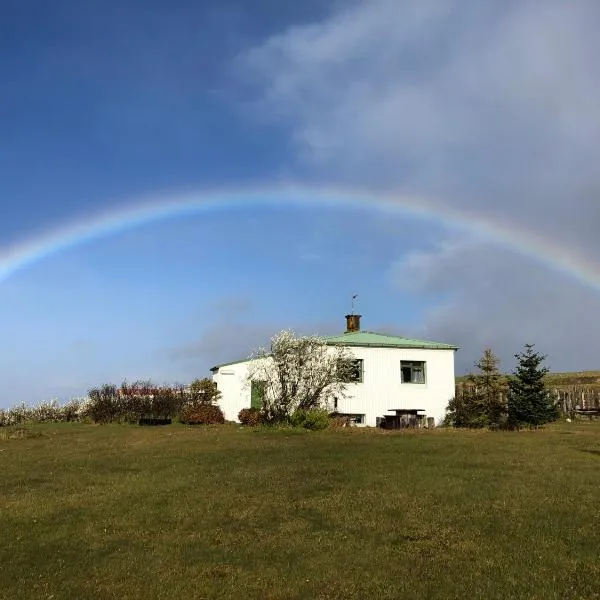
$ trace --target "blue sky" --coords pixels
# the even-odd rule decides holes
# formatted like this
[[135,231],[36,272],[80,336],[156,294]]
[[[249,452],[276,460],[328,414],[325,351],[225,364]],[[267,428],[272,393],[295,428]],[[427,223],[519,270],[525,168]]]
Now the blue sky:
[[[599,15],[595,1],[465,2],[376,0],[212,2],[8,1],[2,4],[0,20],[0,251],[94,215],[123,209],[149,194],[175,200],[182,189],[251,188],[288,182],[434,197],[438,204],[533,232],[593,263],[600,254],[596,233],[599,214],[597,78],[595,71],[600,48],[593,25]],[[598,368],[597,292],[517,252],[427,219],[385,214],[367,203],[362,208],[242,206],[165,220],[72,247],[18,271],[0,285],[0,326],[7,343],[0,359],[0,405],[80,394],[99,382],[141,378],[170,383],[205,375],[213,363],[245,355],[284,326],[304,332],[333,333],[340,330],[353,293],[358,293],[365,327],[459,344],[458,371],[468,369],[487,344],[497,351],[506,369],[524,342],[536,342],[555,369]]]

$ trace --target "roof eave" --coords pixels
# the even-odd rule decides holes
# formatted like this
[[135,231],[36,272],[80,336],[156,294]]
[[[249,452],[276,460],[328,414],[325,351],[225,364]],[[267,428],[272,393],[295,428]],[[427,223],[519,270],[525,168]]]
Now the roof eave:
[[406,344],[408,345],[378,343],[376,342],[359,342],[343,341],[329,341],[325,342],[327,345],[338,346],[371,347],[405,349],[421,349],[444,350],[459,350],[458,346],[440,344],[434,345]]

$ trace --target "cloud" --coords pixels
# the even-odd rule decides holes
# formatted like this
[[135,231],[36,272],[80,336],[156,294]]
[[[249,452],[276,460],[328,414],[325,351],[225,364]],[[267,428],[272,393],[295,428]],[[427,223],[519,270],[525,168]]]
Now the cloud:
[[[595,106],[600,90],[600,80],[595,76],[600,47],[593,24],[600,11],[595,2],[508,2],[496,7],[476,6],[481,3],[426,0],[416,3],[380,0],[348,4],[324,22],[291,28],[239,56],[237,67],[253,85],[257,109],[287,127],[301,164],[309,167],[312,176],[389,187],[402,187],[435,193],[453,203],[467,205],[488,213],[505,215],[508,209],[531,226],[553,227],[557,215],[585,229],[591,214],[600,217],[596,194],[599,190],[595,166],[599,158],[600,116]],[[584,210],[572,210],[572,194],[587,199]],[[557,233],[576,243],[581,238],[566,234],[563,227],[554,227]],[[552,211],[540,214],[541,206]]]
[[[599,256],[600,188],[597,166],[600,162],[600,114],[596,106],[600,91],[597,64],[600,57],[600,41],[595,30],[600,14],[600,5],[594,0],[511,1],[500,3],[474,3],[467,0],[425,0],[418,2],[374,0],[341,3],[326,20],[288,28],[238,56],[234,70],[245,91],[252,96],[256,116],[273,120],[288,132],[298,174],[312,179],[434,196],[442,203],[523,228],[594,261]],[[410,280],[410,288],[437,301],[437,308],[427,313],[422,332],[463,345],[459,360],[471,362],[486,344],[492,344],[508,360],[523,342],[538,342],[559,368],[595,367],[592,351],[600,350],[589,334],[599,332],[593,321],[598,299],[591,292],[507,250],[446,234],[435,249],[411,253],[392,270],[395,281]]]
[[514,363],[513,355],[520,351],[525,343],[535,343],[540,352],[548,355],[548,364],[558,370],[581,370],[597,368],[597,358],[600,354],[600,324],[594,316],[597,311],[598,295],[581,286],[571,285],[556,273],[541,269],[534,263],[518,255],[482,243],[454,241],[431,251],[411,254],[396,263],[390,271],[390,276],[402,292],[424,295],[433,294],[444,297],[444,301],[427,313],[423,326],[414,331],[414,335],[456,343],[462,347],[457,356],[457,367],[461,373],[471,368],[474,358],[480,356],[485,347],[491,346],[501,358],[505,369],[510,370]]

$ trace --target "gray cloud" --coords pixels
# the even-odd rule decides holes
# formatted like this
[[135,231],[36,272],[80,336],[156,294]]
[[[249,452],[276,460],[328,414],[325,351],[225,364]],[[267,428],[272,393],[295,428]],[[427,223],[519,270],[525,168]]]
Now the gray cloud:
[[[324,22],[288,29],[238,58],[238,66],[255,85],[257,108],[287,126],[301,162],[314,176],[433,193],[445,201],[472,207],[487,213],[505,216],[508,210],[531,227],[543,226],[571,243],[586,244],[587,240],[567,230],[565,223],[589,232],[590,215],[600,220],[596,166],[600,157],[600,116],[595,106],[600,90],[596,69],[600,47],[594,27],[600,12],[595,1],[567,3],[561,1],[505,3],[501,6],[478,6],[474,3],[427,0],[417,3],[380,0],[351,4]],[[580,210],[573,210],[573,196],[578,200]]]
[[445,300],[429,312],[422,327],[415,330],[415,335],[454,342],[462,346],[457,358],[458,370],[465,371],[472,367],[474,357],[478,357],[486,346],[492,346],[501,358],[506,369],[510,369],[514,363],[513,355],[526,343],[535,343],[539,350],[548,355],[548,364],[558,370],[581,370],[598,368],[597,358],[600,354],[600,324],[594,316],[598,306],[597,294],[581,286],[568,284],[559,274],[542,269],[536,264],[519,256],[485,244],[469,242],[455,242],[431,251],[412,254],[395,264],[390,273],[390,277],[404,293],[431,294],[441,295]]
[[[600,58],[600,41],[596,31],[600,10],[596,0],[582,0],[566,3],[561,0],[476,3],[466,1],[426,0],[416,3],[393,0],[341,3],[337,11],[324,21],[287,29],[238,57],[236,72],[254,94],[256,113],[287,127],[297,159],[296,168],[305,177],[436,196],[440,202],[524,228],[594,261],[600,252],[600,208],[597,166],[600,161],[600,114],[596,106],[600,91],[597,65]],[[410,255],[394,269],[395,279],[410,278],[421,294],[444,298],[427,317],[422,333],[462,344],[461,362],[470,364],[486,344],[495,345],[507,361],[523,342],[537,342],[559,368],[594,367],[593,352],[600,349],[593,339],[597,296],[536,264],[494,246],[446,237],[434,251]]]

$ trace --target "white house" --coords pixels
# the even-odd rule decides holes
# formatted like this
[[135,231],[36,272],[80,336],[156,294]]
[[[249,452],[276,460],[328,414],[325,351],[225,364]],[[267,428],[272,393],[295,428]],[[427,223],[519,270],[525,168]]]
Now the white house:
[[[395,411],[419,409],[423,415],[434,418],[437,424],[443,419],[448,401],[455,395],[454,356],[457,346],[429,341],[425,341],[364,331],[360,331],[360,315],[346,315],[347,327],[344,334],[323,338],[329,346],[345,346],[357,361],[356,380],[346,386],[346,397],[337,401],[336,411],[350,416],[357,425],[376,426],[383,417],[395,415]],[[256,394],[252,394],[253,386],[247,381],[251,359],[218,365],[212,368],[213,378],[222,395],[219,403],[227,420],[237,421],[240,410],[256,404]]]

